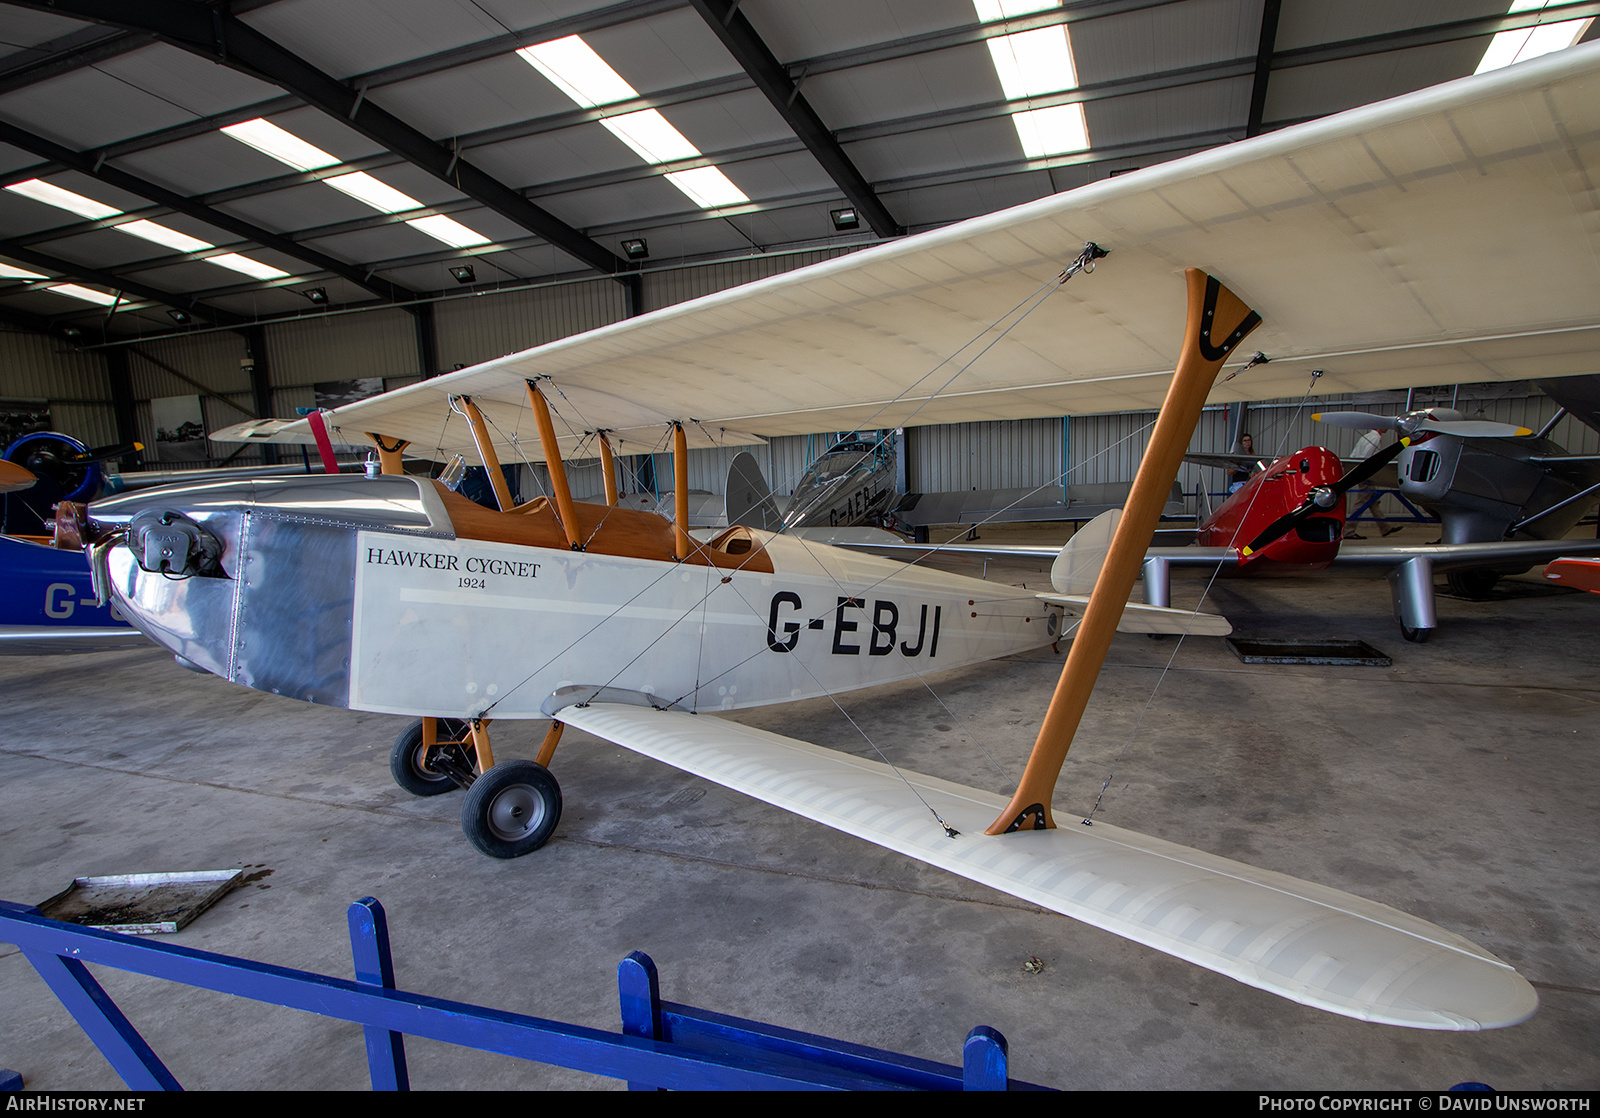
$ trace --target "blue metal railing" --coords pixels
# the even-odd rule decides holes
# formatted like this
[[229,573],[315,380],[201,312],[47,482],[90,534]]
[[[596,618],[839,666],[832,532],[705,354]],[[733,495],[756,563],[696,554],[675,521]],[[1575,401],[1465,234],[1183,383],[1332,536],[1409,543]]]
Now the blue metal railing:
[[661,1001],[654,962],[638,951],[623,959],[618,972],[623,1028],[620,1034],[396,990],[384,909],[375,899],[365,897],[348,908],[356,980],[352,981],[48,920],[31,907],[0,901],[0,942],[15,943],[131,1090],[179,1090],[181,1086],[84,965],[91,963],[360,1024],[363,1028],[373,1089],[409,1090],[403,1037],[418,1036],[628,1081],[631,1089],[874,1089],[999,1090],[1033,1087],[1008,1079],[1006,1041],[997,1031],[979,1025],[966,1038],[959,1068]]

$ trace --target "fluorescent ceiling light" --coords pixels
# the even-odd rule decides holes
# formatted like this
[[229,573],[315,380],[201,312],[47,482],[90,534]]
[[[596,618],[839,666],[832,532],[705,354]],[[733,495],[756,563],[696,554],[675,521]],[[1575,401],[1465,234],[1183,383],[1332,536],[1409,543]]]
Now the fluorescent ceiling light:
[[748,202],[748,196],[730,181],[722,171],[715,167],[704,167],[685,171],[668,173],[664,176],[676,187],[703,209]]
[[[1575,44],[1588,29],[1593,20],[1592,16],[1588,19],[1569,20],[1498,33],[1494,36],[1475,72],[1479,74],[1567,48]],[[1548,5],[1548,0],[1514,0],[1508,10],[1507,15],[1531,11],[1539,11]]]
[[[342,161],[261,118],[221,129],[226,133],[297,169],[307,171],[336,165]],[[381,212],[394,213],[421,208],[419,201],[363,172],[353,172],[324,179],[327,184]],[[411,219],[407,224],[453,247],[465,247],[489,243],[489,239],[446,216]],[[287,274],[271,268],[273,279]],[[264,270],[267,266],[248,261],[253,266]]]
[[221,128],[222,132],[297,170],[308,171],[335,165],[341,162],[330,154],[302,140],[291,133],[261,118]]
[[118,230],[182,252],[193,252],[214,248],[212,244],[153,222],[141,219],[115,226]]
[[576,34],[565,38],[521,49],[516,52],[579,105],[590,108],[638,97],[637,91],[617,73]]
[[5,189],[92,220],[121,215],[121,210],[105,205],[94,200],[37,179],[8,185]]
[[1019,111],[1011,115],[1025,154],[1032,159],[1087,150],[1091,147],[1083,106],[1075,103],[1036,110]]
[[703,154],[656,110],[651,109],[603,119],[599,122],[630,147],[648,163],[656,164],[699,156]]
[[489,239],[460,223],[444,215],[435,215],[426,217],[407,220],[405,224],[452,247],[468,247],[490,243]]
[[1016,100],[1075,88],[1078,83],[1066,27],[1062,25],[991,38],[987,44],[1007,100]]
[[0,279],[38,280],[47,278],[45,275],[0,262]]
[[391,187],[362,171],[323,179],[325,183],[357,199],[382,212],[392,213],[421,208],[421,203],[408,195]]
[[[1067,25],[1061,24],[987,39],[987,45],[1006,100],[1022,100],[1077,88],[1078,80]],[[1019,111],[1010,114],[1026,157],[1038,158],[1087,150],[1091,147],[1083,104],[1071,104]],[[987,23],[1060,7],[1059,0],[972,0],[979,19]]]
[[73,284],[50,285],[45,289],[98,305],[107,306],[117,303],[119,297]]
[[986,23],[1025,15],[1060,7],[1060,0],[973,0],[978,17],[981,21]]
[[206,262],[220,266],[262,280],[277,279],[287,277],[290,273],[236,253],[226,253],[207,258]]

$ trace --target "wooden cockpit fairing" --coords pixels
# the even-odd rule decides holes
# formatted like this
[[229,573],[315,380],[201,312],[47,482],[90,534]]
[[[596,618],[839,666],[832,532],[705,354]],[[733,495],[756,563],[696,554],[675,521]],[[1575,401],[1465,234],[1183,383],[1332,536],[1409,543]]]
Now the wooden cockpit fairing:
[[[504,512],[490,510],[435,483],[457,537],[563,550],[569,548],[568,537],[549,501],[541,497]],[[674,523],[657,513],[577,502],[573,503],[578,538],[584,542],[585,552],[676,562]],[[773,574],[773,563],[758,539],[748,528],[731,527],[708,542],[695,542],[684,563]]]

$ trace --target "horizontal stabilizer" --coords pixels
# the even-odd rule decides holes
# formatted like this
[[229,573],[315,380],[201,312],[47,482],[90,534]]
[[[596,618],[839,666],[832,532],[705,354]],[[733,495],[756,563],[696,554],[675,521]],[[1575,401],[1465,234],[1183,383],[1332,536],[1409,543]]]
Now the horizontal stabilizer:
[[[1230,621],[1221,615],[1193,610],[1156,606],[1130,601],[1125,606],[1116,630],[1125,633],[1163,634],[1202,636],[1227,636],[1233,631]],[[1044,601],[1061,606],[1069,619],[1081,618],[1089,603],[1088,596],[1049,594],[1042,593],[1035,596]]]
[[[600,703],[557,711],[559,720],[665,763],[869,841],[1303,1004],[1363,1020],[1425,1029],[1476,1030],[1517,1024],[1537,1010],[1537,993],[1515,970],[1460,936],[1395,909],[1345,893],[1104,824],[988,836],[983,831],[1005,806],[1005,798],[709,716]],[[960,834],[950,838],[924,805],[923,798]]]

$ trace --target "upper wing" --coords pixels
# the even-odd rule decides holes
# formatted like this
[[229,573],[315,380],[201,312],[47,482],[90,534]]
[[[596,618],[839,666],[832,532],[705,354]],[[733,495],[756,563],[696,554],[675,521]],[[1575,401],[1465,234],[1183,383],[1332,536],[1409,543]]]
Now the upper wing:
[[[798,814],[1295,1001],[1359,1019],[1426,1029],[1473,1030],[1517,1024],[1537,1009],[1537,993],[1515,970],[1459,935],[1375,902],[1102,823],[987,837],[983,829],[1005,805],[1005,798],[712,717],[601,703],[559,709],[554,717],[615,743]],[[930,805],[955,832],[950,836],[928,810]]]
[[[445,407],[448,394],[470,394],[487,416],[502,452],[539,457],[522,383],[526,377],[553,377],[549,399],[573,438],[602,427],[654,446],[662,423],[680,420],[707,443],[732,443],[741,431],[774,435],[1153,408],[1162,402],[1183,325],[1182,267],[1203,266],[1263,315],[1252,341],[1274,360],[1217,386],[1214,400],[1300,396],[1318,368],[1317,393],[1585,373],[1600,365],[1600,237],[1588,168],[1600,165],[1600,44],[1589,44],[1191,156],[663,309],[338,408],[330,423],[346,441],[364,442],[366,431],[411,440],[413,454],[471,453],[467,425]],[[1089,240],[1112,251],[1093,274],[1079,274],[1039,312],[1016,322],[1016,310],[1050,287]]]

